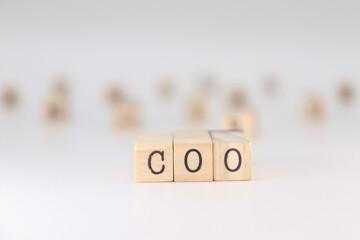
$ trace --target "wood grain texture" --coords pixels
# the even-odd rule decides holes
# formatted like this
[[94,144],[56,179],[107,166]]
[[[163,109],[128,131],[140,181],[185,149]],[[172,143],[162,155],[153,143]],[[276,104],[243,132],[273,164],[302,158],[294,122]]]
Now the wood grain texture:
[[215,181],[244,180],[251,180],[252,176],[251,142],[247,140],[242,131],[232,131],[220,130],[218,131],[210,131],[211,135],[213,144],[214,178]]
[[222,122],[222,128],[225,130],[242,130],[244,134],[248,139],[252,140],[256,134],[256,112],[253,110],[248,109],[250,110],[243,110],[239,111],[231,112],[224,114]]
[[184,132],[176,132],[174,135],[174,181],[213,181],[213,167],[212,144],[211,138],[209,132],[205,131],[188,131]]
[[135,178],[136,182],[162,182],[173,181],[173,134],[142,134],[138,136],[135,145]]

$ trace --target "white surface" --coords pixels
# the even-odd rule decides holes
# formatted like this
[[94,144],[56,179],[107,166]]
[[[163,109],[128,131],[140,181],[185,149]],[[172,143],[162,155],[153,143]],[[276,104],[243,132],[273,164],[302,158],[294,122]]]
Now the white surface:
[[247,182],[171,183],[135,184],[134,179],[133,152],[134,134],[120,134],[107,129],[69,126],[61,130],[38,127],[31,130],[18,129],[2,130],[0,137],[0,239],[123,239],[131,237],[141,237],[147,239],[217,239],[221,238],[240,239],[359,239],[360,207],[360,178],[358,173],[360,150],[358,142],[349,133],[346,141],[326,135],[321,136],[315,131],[299,134],[299,132],[264,135],[253,143],[253,168],[254,180]]

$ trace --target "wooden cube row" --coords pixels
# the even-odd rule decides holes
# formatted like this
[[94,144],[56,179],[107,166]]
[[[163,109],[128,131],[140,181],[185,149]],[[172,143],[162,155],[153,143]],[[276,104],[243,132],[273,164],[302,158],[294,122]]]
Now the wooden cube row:
[[136,182],[166,182],[173,181],[177,182],[214,181],[247,180],[251,180],[252,176],[251,143],[243,134],[242,131],[237,131],[218,130],[214,131],[189,131],[177,132],[173,134],[142,134],[138,136],[135,145],[135,178]]

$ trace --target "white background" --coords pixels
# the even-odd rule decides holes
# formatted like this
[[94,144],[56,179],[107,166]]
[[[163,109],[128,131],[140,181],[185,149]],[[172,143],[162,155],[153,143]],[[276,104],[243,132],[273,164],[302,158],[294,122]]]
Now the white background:
[[[0,87],[13,82],[20,88],[21,104],[15,111],[9,112],[2,107],[0,113],[0,239],[120,239],[125,238],[168,239],[200,238],[297,239],[359,239],[360,212],[359,167],[360,158],[359,97],[349,106],[342,106],[336,97],[336,89],[342,77],[350,77],[355,90],[359,91],[360,66],[360,5],[358,1],[93,1],[32,1],[0,0]],[[220,127],[221,116],[227,109],[225,102],[225,91],[236,85],[246,89],[252,106],[259,112],[258,136],[253,143],[253,181],[247,182],[134,184],[133,145],[138,131],[173,131],[190,128],[184,121],[185,99],[197,92],[196,76],[209,70],[218,74],[221,86],[211,98],[212,115],[210,123],[197,128],[211,129]],[[128,92],[141,106],[144,124],[137,132],[120,132],[113,129],[110,110],[104,102],[104,91],[107,85],[115,80],[126,86]],[[41,113],[43,102],[51,87],[52,79],[58,73],[66,73],[71,80],[71,117],[66,125],[58,127],[44,125]],[[303,99],[309,91],[322,95],[326,103],[326,119],[323,123],[311,124],[303,121],[301,109]],[[155,92],[157,80],[164,74],[171,74],[177,81],[175,97],[166,103],[158,99]],[[278,74],[282,81],[281,90],[276,97],[267,100],[261,93],[261,76],[268,71]]]

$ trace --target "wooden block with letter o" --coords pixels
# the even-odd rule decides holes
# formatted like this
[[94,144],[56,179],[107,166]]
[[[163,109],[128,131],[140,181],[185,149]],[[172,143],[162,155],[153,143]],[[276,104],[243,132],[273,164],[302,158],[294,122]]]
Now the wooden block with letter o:
[[182,132],[176,132],[174,135],[174,181],[213,181],[213,166],[212,143],[210,135],[208,131],[186,131]]
[[135,145],[135,178],[136,182],[160,182],[173,181],[173,134],[141,134],[137,139]]
[[249,140],[246,139],[242,131],[228,131],[220,130],[218,131],[211,131],[211,135],[213,144],[214,172],[214,180],[217,181],[242,180],[251,180],[252,176],[251,144]]

